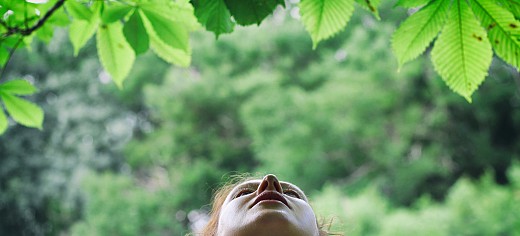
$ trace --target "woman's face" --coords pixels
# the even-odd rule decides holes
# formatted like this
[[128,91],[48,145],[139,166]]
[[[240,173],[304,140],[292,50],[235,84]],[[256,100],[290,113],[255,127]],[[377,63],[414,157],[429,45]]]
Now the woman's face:
[[273,175],[266,175],[263,180],[257,180],[247,181],[238,185],[230,192],[222,206],[219,218],[217,236],[275,236],[279,235],[288,236],[319,236],[316,218],[312,209],[308,203],[305,195],[298,187],[290,183],[285,182],[281,182]]

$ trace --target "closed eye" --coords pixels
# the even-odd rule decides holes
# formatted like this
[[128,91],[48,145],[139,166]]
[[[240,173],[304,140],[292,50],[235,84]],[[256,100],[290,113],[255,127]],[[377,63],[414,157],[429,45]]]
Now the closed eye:
[[296,191],[292,190],[288,189],[290,190],[284,190],[284,194],[286,195],[300,199],[301,199],[301,197]]
[[250,189],[243,189],[239,190],[237,194],[235,195],[235,199],[236,198],[250,194],[254,192],[254,190]]

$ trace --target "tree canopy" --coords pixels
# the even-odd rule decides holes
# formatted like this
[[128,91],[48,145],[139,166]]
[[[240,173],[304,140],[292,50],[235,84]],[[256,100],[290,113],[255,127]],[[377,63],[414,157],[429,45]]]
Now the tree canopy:
[[[221,34],[231,33],[236,25],[259,25],[276,10],[284,8],[299,11],[302,23],[312,39],[314,49],[321,42],[335,35],[346,27],[357,6],[372,13],[376,19],[380,19],[379,7],[382,0],[306,0],[286,2],[282,0],[110,0],[103,1],[89,0],[28,0],[22,1],[0,0],[0,66],[4,72],[15,49],[26,47],[30,50],[31,42],[35,39],[47,42],[51,39],[56,27],[67,27],[70,41],[74,48],[74,55],[78,56],[81,50],[91,38],[95,38],[99,60],[117,86],[121,88],[132,67],[137,56],[150,50],[167,62],[183,67],[190,66],[192,50],[189,40],[190,33],[202,28],[213,33],[218,38]],[[398,69],[425,52],[432,42],[431,59],[435,69],[449,87],[470,102],[472,95],[486,77],[494,54],[516,69],[520,68],[520,2],[512,0],[400,0],[395,3],[395,8],[405,8],[412,12],[408,18],[402,22],[391,38],[392,48],[398,62]],[[36,93],[37,89],[30,84],[15,78],[6,79],[1,74],[0,95],[4,108],[13,120],[25,126],[41,128],[44,115],[40,107],[20,97]],[[0,109],[0,133],[4,133],[8,125],[7,115]]]

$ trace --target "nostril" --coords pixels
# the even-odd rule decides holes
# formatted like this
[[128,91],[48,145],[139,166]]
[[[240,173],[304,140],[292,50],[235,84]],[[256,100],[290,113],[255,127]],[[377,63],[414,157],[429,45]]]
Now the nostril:
[[258,193],[260,193],[266,190],[275,191],[282,193],[282,189],[280,184],[276,176],[272,174],[269,174],[265,176],[262,181],[258,188]]

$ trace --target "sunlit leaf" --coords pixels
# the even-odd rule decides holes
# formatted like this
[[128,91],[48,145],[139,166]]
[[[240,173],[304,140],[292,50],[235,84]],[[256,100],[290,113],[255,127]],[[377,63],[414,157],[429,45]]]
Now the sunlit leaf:
[[133,6],[132,6],[125,4],[115,2],[110,5],[105,5],[105,7],[101,15],[102,21],[103,23],[107,24],[112,23],[116,21],[121,20],[133,9]]
[[4,133],[7,129],[8,125],[8,121],[6,116],[1,105],[0,106],[0,135]]
[[130,71],[135,59],[135,53],[124,37],[122,30],[122,25],[119,21],[114,23],[100,26],[97,32],[97,44],[98,54],[101,62],[106,71],[112,76],[112,79],[120,89],[124,80]]
[[2,92],[11,94],[16,95],[30,95],[35,93],[39,90],[26,80],[18,79],[16,80],[11,80],[4,83],[0,84],[0,91]]
[[217,38],[220,34],[232,32],[234,27],[234,23],[231,19],[230,13],[225,4],[224,0],[199,0],[195,8],[195,13],[199,21],[205,26],[207,30],[214,32]]
[[125,24],[123,30],[124,35],[127,41],[133,49],[136,55],[138,55],[147,51],[149,47],[149,37],[146,31],[142,20],[140,16],[139,11],[135,11],[130,18]]
[[95,33],[100,23],[100,19],[99,12],[102,6],[103,2],[95,2],[92,8],[92,13],[90,19],[87,21],[74,19],[69,28],[69,37],[73,46],[74,50],[74,55],[77,56],[81,48],[85,46],[88,41]]
[[38,106],[26,100],[17,97],[8,93],[0,92],[0,95],[2,99],[6,109],[10,116],[18,123],[28,127],[32,127],[42,129],[43,120],[44,116],[43,110]]
[[520,20],[520,1],[516,0],[498,0],[500,1],[497,1],[501,3],[503,7],[507,8],[515,17],[516,19]]
[[238,24],[243,25],[259,24],[269,15],[273,12],[276,6],[280,5],[285,6],[284,0],[225,0],[226,5],[232,15]]
[[487,38],[486,31],[482,28],[467,4],[465,0],[458,0],[453,3],[449,13],[449,19],[439,37],[436,41],[432,53],[432,61],[435,69],[451,89],[457,93],[463,96],[470,102],[472,94],[484,80],[492,59],[492,53],[491,46]]
[[179,23],[171,20],[155,12],[143,9],[142,8],[143,17],[147,19],[151,24],[153,30],[160,39],[165,43],[172,47],[186,51],[189,50],[189,34],[187,30]]
[[185,67],[189,66],[191,59],[191,48],[188,48],[187,52],[170,46],[162,41],[156,34],[149,20],[148,20],[141,11],[141,17],[145,26],[146,31],[147,31],[150,38],[150,45],[152,49],[155,53],[157,55],[164,60],[170,63]]
[[75,0],[69,0],[65,2],[65,7],[68,13],[75,18],[80,20],[84,20],[86,21],[90,20],[92,16],[92,12],[91,11],[88,7],[81,3]]
[[300,3],[300,10],[302,18],[302,21],[306,29],[310,33],[313,43],[313,48],[315,48],[319,42],[332,36],[342,30],[347,24],[351,17],[354,10],[354,0],[302,0]]
[[64,8],[60,8],[56,10],[53,13],[46,22],[47,24],[51,24],[56,26],[60,26],[64,27],[70,24],[70,20],[66,13],[65,14]]
[[51,24],[45,24],[37,30],[36,33],[39,39],[46,43],[49,43],[53,37],[54,29]]
[[4,47],[0,46],[0,67],[3,67],[7,61],[9,57],[9,51]]
[[356,0],[357,3],[363,8],[371,12],[376,18],[376,19],[380,20],[379,12],[378,7],[380,4],[381,0]]
[[[398,0],[395,6],[398,6],[408,8],[417,7],[425,5],[432,1],[432,0]],[[437,0],[434,0],[435,1]]]
[[446,22],[449,6],[449,2],[446,0],[439,0],[434,1],[411,16],[403,22],[393,35],[392,40],[392,49],[398,60],[399,66],[400,67],[407,62],[414,59],[425,51],[425,50],[438,34]]
[[201,27],[194,13],[194,9],[192,5],[187,1],[165,1],[164,4],[151,3],[153,2],[139,4],[139,8],[145,11],[149,12],[153,12],[153,14],[158,15],[163,18],[165,18],[172,22],[176,22],[176,25],[180,25],[186,28],[186,30],[191,31],[199,29]]
[[95,33],[98,27],[99,23],[99,19],[90,21],[74,20],[71,24],[69,30],[69,37],[73,46],[74,50],[74,56],[78,55],[80,49],[83,48],[88,41]]
[[471,6],[475,14],[481,20],[481,25],[487,29],[489,39],[497,55],[501,57],[503,60],[519,69],[520,67],[520,22],[514,18],[513,14],[501,7],[495,4],[495,2],[490,0],[473,0]]

